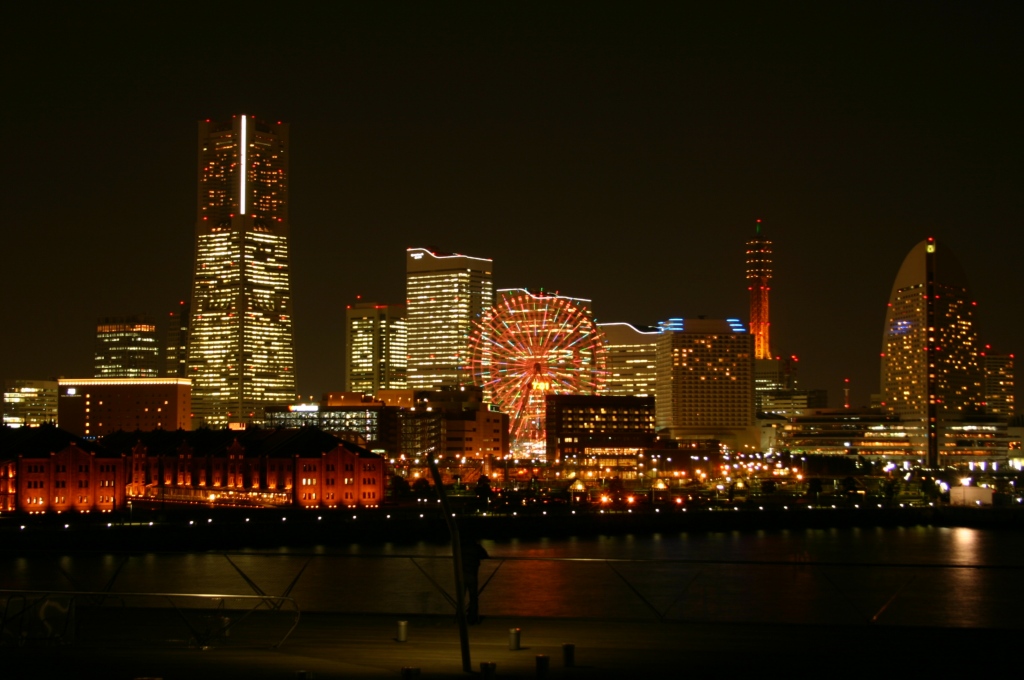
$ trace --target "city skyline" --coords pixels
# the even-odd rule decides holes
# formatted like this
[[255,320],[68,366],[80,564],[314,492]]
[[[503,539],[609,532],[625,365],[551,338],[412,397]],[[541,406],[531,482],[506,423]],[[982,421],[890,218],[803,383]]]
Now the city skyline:
[[957,252],[978,300],[978,335],[998,353],[1019,353],[1024,329],[1018,301],[1022,170],[1021,95],[1012,86],[1021,76],[1020,8],[996,3],[982,10],[968,8],[892,9],[882,18],[868,10],[822,12],[813,31],[784,12],[736,16],[592,6],[584,14],[553,7],[540,14],[480,8],[464,13],[338,11],[309,22],[289,17],[260,70],[231,69],[231,52],[193,55],[177,35],[213,30],[193,26],[193,17],[138,18],[140,30],[124,31],[124,17],[70,13],[50,25],[19,9],[23,25],[48,27],[16,33],[3,49],[16,102],[1,115],[14,134],[5,179],[12,225],[4,258],[11,281],[33,282],[32,293],[11,294],[11,316],[20,322],[0,339],[0,376],[21,379],[89,376],[95,318],[135,311],[158,317],[189,296],[195,191],[194,121],[243,113],[288,121],[293,127],[292,258],[298,392],[316,397],[342,386],[344,308],[359,296],[390,304],[404,301],[403,249],[422,245],[494,259],[496,288],[535,287],[593,300],[596,321],[651,325],[673,316],[749,319],[742,248],[756,219],[764,219],[773,243],[771,342],[775,354],[799,356],[801,388],[826,388],[839,406],[843,378],[851,378],[852,405],[860,406],[878,389],[878,344],[892,277],[909,248],[930,235]]

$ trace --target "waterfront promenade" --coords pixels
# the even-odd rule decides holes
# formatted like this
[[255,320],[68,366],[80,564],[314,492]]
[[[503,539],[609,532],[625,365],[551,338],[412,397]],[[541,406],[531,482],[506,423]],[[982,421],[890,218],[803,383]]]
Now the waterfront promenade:
[[[978,670],[978,653],[993,646],[1008,631],[986,629],[871,626],[824,626],[620,621],[615,619],[487,618],[469,631],[472,675],[463,671],[457,627],[452,616],[410,618],[406,642],[397,642],[398,624],[394,616],[308,614],[285,644],[276,649],[255,648],[226,641],[204,648],[125,645],[30,646],[4,650],[6,679],[14,680],[64,677],[197,679],[204,678],[290,679],[401,678],[403,668],[418,668],[421,678],[459,678],[480,676],[481,662],[495,663],[495,678],[538,678],[537,655],[548,655],[548,678],[658,678],[744,674],[802,676],[911,672],[917,675]],[[574,644],[574,665],[566,668],[563,657],[563,643]],[[521,650],[509,649],[509,630],[519,627]]]

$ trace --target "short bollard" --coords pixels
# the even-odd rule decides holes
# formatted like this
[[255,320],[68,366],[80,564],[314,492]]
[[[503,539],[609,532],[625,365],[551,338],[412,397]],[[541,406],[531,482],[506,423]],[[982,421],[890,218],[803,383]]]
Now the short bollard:
[[537,677],[547,677],[549,666],[549,655],[539,654],[536,657],[536,673]]
[[480,672],[482,680],[493,680],[496,676],[496,662],[480,662]]
[[421,674],[419,667],[403,667],[401,670],[401,678],[404,680],[415,678],[419,678]]
[[509,631],[509,650],[515,651],[520,649],[521,635],[521,628],[511,628]]
[[563,659],[563,663],[565,667],[573,667],[575,664],[575,645],[571,643],[566,643],[562,645]]
[[408,626],[408,621],[398,621],[398,631],[397,642],[407,642]]

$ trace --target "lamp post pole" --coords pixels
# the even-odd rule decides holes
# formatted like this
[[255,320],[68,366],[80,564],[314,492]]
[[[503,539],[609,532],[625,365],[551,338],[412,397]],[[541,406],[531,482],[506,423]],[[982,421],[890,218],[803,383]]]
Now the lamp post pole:
[[465,584],[460,534],[443,487],[441,475],[437,465],[434,446],[425,452],[428,456],[428,463],[445,520],[451,534],[455,585],[456,589],[456,614],[460,637],[460,644],[464,673],[472,672],[465,601]]

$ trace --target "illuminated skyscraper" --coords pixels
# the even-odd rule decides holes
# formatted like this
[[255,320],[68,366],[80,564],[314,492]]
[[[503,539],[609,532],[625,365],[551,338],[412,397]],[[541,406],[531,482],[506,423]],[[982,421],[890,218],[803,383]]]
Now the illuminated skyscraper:
[[408,248],[406,257],[407,274],[408,382],[409,389],[432,389],[474,383],[468,369],[469,360],[468,343],[474,321],[479,319],[482,313],[494,305],[492,260],[457,254],[441,254],[422,248]]
[[660,333],[659,329],[652,327],[638,327],[628,323],[615,322],[611,323],[598,324],[598,328],[604,335],[607,354],[607,374],[604,384],[603,394],[610,396],[624,396],[653,397],[655,393],[657,371],[656,366],[657,344]]
[[949,249],[941,247],[930,237],[916,245],[906,257],[898,273],[890,295],[882,341],[881,391],[885,407],[905,421],[917,421],[925,425],[925,440],[919,445],[929,467],[938,466],[939,444],[947,423],[979,411],[982,403],[983,374],[979,360],[979,349],[974,317],[975,303],[970,299],[965,276]]
[[357,303],[346,308],[346,336],[345,391],[374,395],[381,389],[407,389],[408,340],[404,305],[389,305],[373,303]]
[[986,346],[981,362],[984,374],[984,393],[985,412],[990,415],[1007,420],[1011,419],[1015,412],[1014,389],[1015,384],[1014,375],[1014,355],[994,353]]
[[188,354],[188,325],[190,321],[189,306],[186,301],[180,301],[178,308],[170,312],[166,318],[166,324],[164,348],[164,377],[179,377],[183,378],[188,376],[187,366]]
[[54,380],[40,380],[6,379],[4,383],[2,425],[10,427],[37,427],[47,423],[57,423],[57,396],[58,382]]
[[760,360],[772,359],[769,342],[769,303],[770,281],[772,274],[772,243],[765,237],[760,218],[757,222],[755,238],[746,243],[746,277],[749,283],[748,288],[750,292],[750,332],[754,339],[754,358]]
[[766,405],[775,398],[782,397],[796,389],[798,360],[794,355],[788,358],[754,359],[754,399],[756,412],[764,412],[769,410]]
[[225,122],[199,122],[196,245],[187,375],[192,380],[193,408],[196,424],[217,427],[260,421],[263,405],[290,402],[295,394],[292,306],[290,293],[288,171],[288,125],[265,122],[249,116],[236,116]]
[[152,378],[159,377],[162,371],[161,346],[155,322],[147,316],[130,315],[125,317],[106,317],[99,319],[97,325],[96,348],[94,358],[94,378]]
[[712,320],[699,319],[672,319],[662,324],[657,349],[656,417],[658,430],[665,429],[672,439],[718,439],[735,448],[745,443],[757,441],[752,429],[754,423],[753,352],[753,338],[738,319]]

